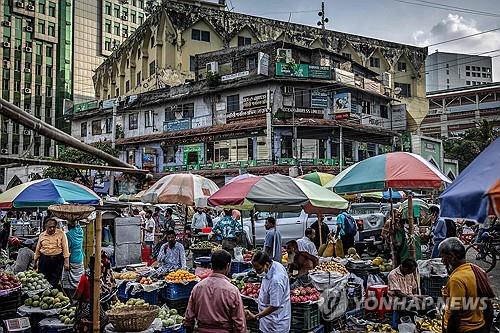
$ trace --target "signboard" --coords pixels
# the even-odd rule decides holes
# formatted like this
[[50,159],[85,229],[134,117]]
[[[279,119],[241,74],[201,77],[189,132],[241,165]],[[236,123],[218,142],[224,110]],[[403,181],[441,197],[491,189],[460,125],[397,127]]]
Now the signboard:
[[397,105],[393,105],[391,106],[392,112],[391,111],[392,119],[392,130],[398,131],[402,131],[406,130],[407,126],[406,113],[406,104],[399,104]]
[[300,77],[305,78],[331,79],[331,72],[330,67],[322,66],[317,66],[306,64],[301,64],[281,63],[277,62],[276,65],[276,76]]
[[378,116],[370,115],[363,114],[361,120],[361,124],[378,127],[389,128],[390,128],[390,123],[389,119],[383,118]]
[[103,111],[104,109],[108,109],[113,108],[113,107],[115,103],[116,99],[108,99],[110,100],[106,100],[102,101],[102,107]]
[[226,120],[231,120],[237,118],[239,118],[252,117],[257,115],[266,114],[267,110],[267,108],[257,108],[259,109],[255,109],[243,110],[235,112],[227,113],[226,116]]
[[350,113],[337,113],[339,114],[335,114],[335,120],[346,120],[350,118]]
[[295,112],[296,113],[307,114],[324,115],[324,110],[320,109],[307,108],[297,107],[288,107],[284,106],[282,110],[284,112],[291,113]]
[[270,58],[268,54],[261,52],[259,52],[258,55],[258,59],[257,74],[260,75],[269,76],[269,62]]
[[183,164],[185,165],[194,164],[198,164],[199,162],[202,158],[202,145],[198,144],[194,144],[196,145],[187,145],[183,146]]
[[222,82],[229,81],[229,80],[233,80],[248,76],[249,75],[249,71],[244,71],[242,72],[234,73],[222,76],[221,79]]
[[333,105],[334,111],[335,114],[340,113],[350,113],[351,111],[351,94],[347,92],[345,93],[336,93],[334,96],[334,101]]
[[154,167],[155,165],[155,155],[153,154],[148,153],[144,153],[142,156],[143,162],[143,167]]
[[261,93],[263,94],[252,95],[243,97],[242,101],[243,107],[243,109],[250,109],[258,107],[267,107],[267,93]]
[[327,108],[328,106],[328,96],[326,93],[322,93],[317,91],[313,91],[311,94],[311,107],[316,108]]
[[86,111],[92,109],[97,109],[98,107],[98,101],[90,101],[88,102],[82,103],[74,105],[73,108],[74,112],[81,112]]
[[190,119],[179,119],[181,120],[176,120],[172,121],[164,122],[164,132],[170,132],[183,130],[190,129],[191,127],[191,123]]

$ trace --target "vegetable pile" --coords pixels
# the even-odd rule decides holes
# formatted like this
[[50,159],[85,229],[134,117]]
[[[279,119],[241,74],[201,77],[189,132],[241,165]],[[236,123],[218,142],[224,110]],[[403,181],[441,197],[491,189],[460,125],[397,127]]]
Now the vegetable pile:
[[218,245],[208,241],[202,241],[191,245],[190,249],[193,250],[211,250],[220,246]]
[[260,288],[260,283],[246,283],[242,289],[241,292],[242,295],[252,298],[257,299],[259,294]]
[[178,270],[174,272],[170,272],[169,274],[165,276],[165,280],[168,282],[175,283],[180,283],[189,282],[197,280],[197,276],[185,270]]
[[126,303],[123,303],[119,301],[115,303],[112,307],[113,308],[123,308],[128,307],[130,308],[134,306],[145,305],[150,305],[147,303],[142,299],[131,298],[129,299],[128,299]]
[[182,324],[184,320],[183,316],[179,315],[176,309],[169,309],[171,310],[164,309],[160,309],[158,317],[162,322],[162,325],[164,329],[177,325]]
[[316,288],[312,287],[300,287],[290,291],[291,301],[291,303],[298,303],[313,302],[319,300],[320,296],[319,292]]
[[69,303],[69,298],[63,294],[63,293],[56,289],[50,290],[45,290],[41,296],[35,295],[25,300],[24,305],[34,307],[38,307],[43,310],[47,310],[57,308],[61,308],[66,307]]
[[142,277],[139,281],[140,284],[145,285],[150,285],[154,283],[153,279],[149,277]]
[[349,274],[347,270],[342,264],[333,262],[323,262],[325,263],[321,263],[312,270],[312,272],[336,272],[342,275],[344,275]]
[[73,325],[75,320],[76,307],[69,307],[71,308],[63,309],[62,309],[60,314],[59,317],[58,317],[61,322],[66,325]]
[[19,287],[21,286],[21,282],[13,275],[5,272],[1,272],[0,275],[0,290],[7,290]]
[[22,284],[22,291],[34,291],[47,289],[51,287],[49,283],[42,274],[40,274],[34,271],[30,270],[31,271],[21,272],[16,275]]

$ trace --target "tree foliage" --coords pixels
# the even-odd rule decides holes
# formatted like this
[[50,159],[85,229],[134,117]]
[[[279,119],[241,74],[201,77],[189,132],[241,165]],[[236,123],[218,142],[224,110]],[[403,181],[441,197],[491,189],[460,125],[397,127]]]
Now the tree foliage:
[[[105,162],[94,156],[83,152],[77,149],[68,147],[61,149],[58,158],[53,160],[68,162],[99,165],[105,165]],[[81,176],[77,169],[65,167],[51,166],[44,171],[44,177],[66,180],[72,181]],[[117,157],[120,151],[112,148],[111,143],[107,142],[100,142],[93,144],[93,146],[113,156]]]
[[491,123],[484,119],[477,123],[477,127],[467,130],[464,134],[459,137],[453,137],[443,140],[445,158],[454,159],[458,160],[460,171],[463,171],[487,146],[500,136],[500,131],[494,127]]

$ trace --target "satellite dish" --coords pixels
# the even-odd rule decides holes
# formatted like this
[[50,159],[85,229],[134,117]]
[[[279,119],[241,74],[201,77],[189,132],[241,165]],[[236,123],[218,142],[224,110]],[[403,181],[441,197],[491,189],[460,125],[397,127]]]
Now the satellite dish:
[[395,95],[399,95],[401,93],[402,89],[400,87],[396,87],[394,90]]

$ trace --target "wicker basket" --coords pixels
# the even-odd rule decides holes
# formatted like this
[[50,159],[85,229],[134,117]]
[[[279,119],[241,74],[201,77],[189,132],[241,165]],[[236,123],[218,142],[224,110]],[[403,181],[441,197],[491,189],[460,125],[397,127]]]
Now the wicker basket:
[[121,332],[137,332],[146,330],[150,327],[154,320],[158,315],[160,307],[152,305],[141,305],[137,306],[111,309],[106,312],[110,323],[111,323],[116,331]]
[[83,205],[71,204],[63,204],[59,205],[52,205],[48,207],[48,210],[52,212],[56,217],[66,220],[70,221],[74,221],[81,220],[87,218],[94,210],[95,212],[95,207]]

